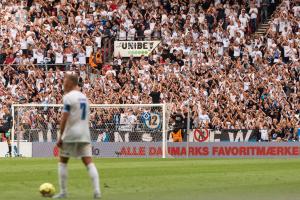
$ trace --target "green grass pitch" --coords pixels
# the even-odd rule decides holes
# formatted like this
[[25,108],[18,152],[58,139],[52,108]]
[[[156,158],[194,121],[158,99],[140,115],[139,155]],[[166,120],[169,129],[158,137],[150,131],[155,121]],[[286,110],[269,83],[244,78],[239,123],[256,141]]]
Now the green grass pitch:
[[[300,199],[300,159],[94,159],[101,176],[101,187],[103,195],[103,200],[220,200],[293,200]],[[0,159],[0,200],[34,200],[45,199],[40,196],[38,189],[41,183],[48,182],[53,183],[58,191],[57,176],[57,163],[56,159],[39,159],[15,158],[9,159]],[[69,195],[68,199],[81,200],[92,199],[92,194],[91,183],[86,170],[79,160],[74,159],[69,162],[69,178],[68,185]]]

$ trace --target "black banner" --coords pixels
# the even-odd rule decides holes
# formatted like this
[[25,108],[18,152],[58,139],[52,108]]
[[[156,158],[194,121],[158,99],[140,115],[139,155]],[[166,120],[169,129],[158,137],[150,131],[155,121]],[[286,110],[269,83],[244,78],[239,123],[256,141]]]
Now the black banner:
[[209,138],[210,142],[256,142],[260,137],[260,131],[258,130],[239,129],[238,129],[225,129],[221,130],[210,130],[210,136]]

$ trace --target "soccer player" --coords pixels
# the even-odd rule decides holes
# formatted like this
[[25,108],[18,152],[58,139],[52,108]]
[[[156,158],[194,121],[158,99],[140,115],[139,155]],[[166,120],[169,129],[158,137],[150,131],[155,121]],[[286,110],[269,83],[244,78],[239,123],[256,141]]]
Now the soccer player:
[[11,137],[10,132],[10,131],[12,127],[12,117],[10,113],[8,108],[5,106],[3,109],[4,114],[3,117],[2,122],[0,126],[0,133],[3,133],[8,145],[8,154],[11,158],[12,156],[12,149],[10,137]]
[[90,134],[89,127],[89,105],[87,97],[79,91],[78,84],[78,79],[77,75],[66,74],[64,81],[64,88],[65,94],[63,100],[64,107],[60,126],[61,132],[59,139],[58,137],[57,145],[60,149],[60,155],[58,167],[59,182],[60,188],[60,193],[54,196],[53,198],[67,198],[67,164],[70,157],[81,157],[82,161],[85,165],[92,180],[93,187],[94,191],[94,199],[101,199],[101,194],[99,184],[99,177],[98,172],[95,165],[92,161],[92,154]]

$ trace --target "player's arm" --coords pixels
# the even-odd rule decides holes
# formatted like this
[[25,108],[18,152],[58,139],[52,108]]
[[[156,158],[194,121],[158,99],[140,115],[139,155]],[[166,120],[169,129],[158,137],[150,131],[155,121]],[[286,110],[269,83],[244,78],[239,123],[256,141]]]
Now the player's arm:
[[63,112],[60,124],[60,133],[61,131],[60,138],[61,138],[64,132],[66,123],[69,116],[69,112]]
[[64,100],[64,106],[61,119],[60,124],[60,137],[59,137],[57,142],[57,146],[60,147],[62,146],[62,137],[65,129],[66,123],[68,119],[71,108],[70,103],[66,100]]

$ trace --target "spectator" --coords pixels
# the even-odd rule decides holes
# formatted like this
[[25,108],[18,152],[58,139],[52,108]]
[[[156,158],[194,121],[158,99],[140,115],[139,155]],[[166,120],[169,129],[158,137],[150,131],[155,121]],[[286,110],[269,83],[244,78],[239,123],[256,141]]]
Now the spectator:
[[249,12],[250,16],[250,23],[251,31],[253,34],[256,30],[257,26],[257,24],[258,10],[256,6],[254,5],[256,4],[252,4],[251,3]]
[[261,0],[261,21],[264,22],[267,20],[268,16],[268,12],[270,4],[269,0]]
[[159,88],[160,87],[156,85],[153,87],[153,91],[150,93],[151,99],[152,97],[152,102],[153,104],[157,104],[160,103],[161,96],[161,92],[159,91],[161,91],[161,87]]
[[[0,74],[0,84],[1,102],[48,103],[61,103],[62,82],[64,69],[56,66],[68,64],[71,70],[81,75],[82,81],[82,89],[92,102],[97,104],[118,103],[170,103],[173,112],[185,107],[187,101],[191,106],[194,127],[203,128],[236,128],[255,129],[259,126],[269,129],[270,135],[284,133],[280,137],[283,141],[296,137],[294,131],[299,125],[299,55],[299,6],[285,0],[276,11],[265,36],[257,36],[253,34],[256,30],[259,17],[267,18],[269,13],[267,4],[274,2],[260,1],[250,2],[250,9],[247,2],[225,1],[162,1],[146,1],[132,2],[120,1],[90,2],[85,0],[68,2],[65,6],[58,1],[45,1],[37,0],[25,11],[17,0],[2,2],[0,24],[0,64],[5,63]],[[140,40],[161,39],[161,43],[148,57],[134,58],[114,58],[110,64],[104,58],[109,48],[102,44],[116,36],[120,39]],[[87,64],[94,65],[101,69],[97,75],[87,73]],[[45,63],[53,66],[47,69],[42,67]],[[37,121],[27,126],[34,127]],[[111,121],[108,116],[107,121]]]

